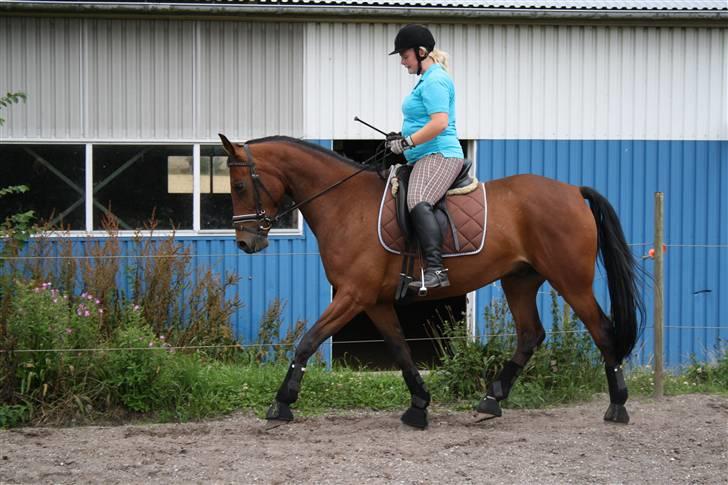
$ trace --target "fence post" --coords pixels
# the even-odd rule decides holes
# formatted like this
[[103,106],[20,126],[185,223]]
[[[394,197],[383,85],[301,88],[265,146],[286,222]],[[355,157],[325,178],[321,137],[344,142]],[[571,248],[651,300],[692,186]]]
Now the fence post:
[[654,385],[655,383],[654,392],[655,398],[659,399],[663,397],[664,389],[664,385],[663,378],[664,374],[663,365],[664,360],[663,353],[664,338],[663,335],[664,313],[663,299],[664,291],[664,260],[663,245],[664,223],[664,193],[660,192],[655,192],[655,208],[654,257]]

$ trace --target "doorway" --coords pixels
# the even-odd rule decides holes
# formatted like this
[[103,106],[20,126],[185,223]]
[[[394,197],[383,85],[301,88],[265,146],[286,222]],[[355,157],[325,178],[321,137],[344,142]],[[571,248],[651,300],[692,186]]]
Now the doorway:
[[[413,339],[408,341],[414,362],[421,368],[439,364],[440,360],[438,349],[442,341],[432,340],[432,337],[439,337],[442,333],[444,321],[466,318],[467,301],[466,295],[444,299],[412,303],[412,304],[396,306],[396,311],[406,339]],[[332,357],[335,363],[344,363],[357,367],[365,367],[369,369],[397,369],[397,366],[387,346],[382,341],[382,337],[366,313],[360,313],[346,325],[343,329],[333,336]]]

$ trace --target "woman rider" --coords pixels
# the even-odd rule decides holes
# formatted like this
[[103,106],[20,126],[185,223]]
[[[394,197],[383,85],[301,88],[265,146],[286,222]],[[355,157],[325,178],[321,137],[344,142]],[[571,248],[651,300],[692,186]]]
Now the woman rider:
[[427,288],[450,286],[446,270],[442,264],[442,236],[432,208],[443,197],[462,169],[464,155],[456,134],[455,121],[455,95],[453,82],[447,71],[447,54],[435,48],[435,39],[429,30],[421,25],[411,24],[402,28],[395,37],[395,49],[389,55],[400,54],[401,63],[410,73],[420,76],[419,81],[402,103],[403,121],[401,135],[389,136],[388,148],[395,154],[404,154],[408,164],[414,165],[409,181],[407,204],[426,265],[423,282],[411,282],[410,287],[416,291],[423,285]]

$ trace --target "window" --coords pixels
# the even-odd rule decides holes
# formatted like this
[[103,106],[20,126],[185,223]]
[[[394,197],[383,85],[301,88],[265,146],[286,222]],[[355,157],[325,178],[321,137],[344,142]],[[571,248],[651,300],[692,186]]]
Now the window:
[[[0,222],[12,214],[34,210],[39,221],[51,223],[55,227],[74,231],[103,230],[102,221],[104,214],[113,215],[119,223],[119,229],[131,231],[146,228],[152,216],[156,219],[158,230],[189,230],[196,229],[232,232],[232,204],[226,154],[221,145],[200,146],[199,214],[195,212],[194,175],[194,145],[95,145],[0,144],[0,187],[27,185],[31,189],[27,193],[5,196],[0,203]],[[274,230],[299,230],[300,213],[294,210],[273,226]],[[278,209],[282,211],[292,206],[293,201],[287,196]],[[90,208],[91,220],[86,220],[87,204]],[[86,156],[87,152],[91,157],[88,173]],[[91,195],[85,192],[86,186],[93,187]]]
[[34,209],[37,221],[49,222],[56,227],[73,230],[83,230],[85,223],[84,188],[85,180],[85,150],[83,145],[28,145],[0,144],[0,187],[19,185],[28,185],[29,192],[3,197],[0,203],[0,220],[4,221],[7,216]]
[[192,146],[114,146],[96,145],[93,149],[93,229],[102,229],[101,222],[103,213],[113,214],[118,220],[120,229],[130,230],[144,228],[153,215],[156,220],[158,229],[192,229],[193,211],[193,199],[191,190],[183,190],[192,185],[191,169],[192,163]]
[[[227,165],[227,154],[220,145],[215,146],[202,146],[200,150],[200,164],[201,182],[200,189],[201,229],[208,230],[231,229],[232,211],[232,202],[230,191],[229,171]],[[296,229],[298,225],[298,211],[292,211],[272,227],[275,229]],[[278,211],[286,210],[292,206],[293,202],[289,197],[285,197]],[[262,191],[261,196],[267,197]]]
[[201,175],[200,186],[200,204],[201,218],[200,225],[201,229],[231,229],[232,211],[232,202],[230,191],[229,172],[227,166],[227,155],[221,146],[202,146],[200,150],[200,171]]

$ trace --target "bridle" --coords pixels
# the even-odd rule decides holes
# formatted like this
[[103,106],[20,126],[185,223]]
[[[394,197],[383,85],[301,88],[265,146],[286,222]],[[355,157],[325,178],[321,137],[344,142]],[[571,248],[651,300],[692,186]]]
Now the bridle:
[[[263,235],[269,231],[275,222],[281,218],[282,214],[277,215],[274,219],[269,217],[262,206],[260,190],[264,191],[272,201],[273,199],[270,193],[262,182],[256,170],[256,166],[247,143],[242,146],[247,156],[248,162],[242,162],[228,155],[227,162],[228,168],[237,166],[249,168],[253,187],[256,212],[252,214],[233,215],[232,220],[232,224],[235,229],[239,229],[246,232],[251,232],[258,235]],[[252,221],[257,222],[257,231],[254,231],[243,225]]]
[[[252,181],[256,212],[252,213],[237,215],[233,215],[232,220],[232,224],[234,228],[261,236],[265,236],[272,227],[275,224],[285,216],[318,197],[340,185],[363,171],[370,168],[365,164],[380,155],[377,153],[362,163],[365,165],[358,170],[310,197],[300,202],[295,204],[272,218],[267,215],[265,210],[262,206],[261,190],[273,201],[274,199],[261,180],[256,170],[256,166],[251,152],[246,142],[242,147],[245,151],[248,162],[242,162],[228,155],[227,164],[228,168],[233,167],[246,167],[250,169],[250,176]],[[250,222],[257,222],[257,227],[255,231],[244,225]]]

